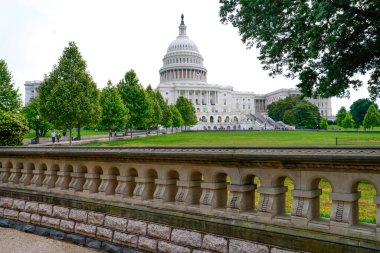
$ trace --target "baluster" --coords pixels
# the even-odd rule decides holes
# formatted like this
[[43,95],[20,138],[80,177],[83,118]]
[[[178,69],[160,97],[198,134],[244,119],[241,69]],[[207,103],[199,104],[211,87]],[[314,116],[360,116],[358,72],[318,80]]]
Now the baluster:
[[156,188],[154,194],[153,193],[154,201],[157,202],[168,202],[173,201],[175,200],[176,192],[177,192],[176,179],[155,179]]
[[97,193],[100,182],[100,177],[99,173],[86,173],[85,175],[84,173],[85,181],[85,182],[83,186],[83,192],[86,193]]
[[135,187],[136,183],[134,181],[134,177],[132,176],[117,176],[116,179],[118,182],[117,186],[115,190],[116,196],[121,197],[132,197],[133,195],[133,191]]
[[8,183],[8,179],[10,175],[10,168],[8,167],[4,167],[0,168],[0,183]]
[[375,196],[374,198],[374,202],[376,205],[376,236],[379,241],[380,239],[380,196]]
[[358,200],[361,196],[361,192],[347,193],[341,193],[333,192],[329,194],[332,201],[332,206],[330,220],[330,231],[341,234],[347,234],[347,230],[346,228],[358,222],[358,215],[359,211]]
[[38,187],[42,186],[43,181],[45,177],[45,170],[41,169],[42,168],[38,168],[33,170],[33,178],[31,180],[31,186],[34,187]]
[[71,180],[70,174],[72,173],[68,171],[58,171],[57,174],[58,179],[57,180],[55,185],[55,189],[56,188],[60,190],[65,190],[69,188],[69,184]]
[[72,192],[82,191],[83,190],[83,186],[85,181],[84,174],[86,173],[78,172],[73,172],[70,174],[72,179],[71,180],[69,184],[69,190]]
[[227,209],[231,211],[244,211],[248,210],[253,209],[254,191],[256,189],[256,185],[255,184],[252,184],[248,185],[228,185],[227,188],[230,191],[227,202]]
[[19,167],[15,168],[10,169],[10,177],[9,175],[8,181],[9,183],[18,184],[19,182],[19,180],[21,176],[21,168]]
[[27,186],[31,184],[31,180],[33,176],[33,170],[29,168],[25,168],[27,169],[22,169],[21,172],[22,174],[20,178],[19,182],[25,186]]
[[117,185],[116,176],[117,175],[102,175],[100,176],[101,180],[101,183],[99,187],[99,194],[104,195],[111,195],[115,193],[115,189]]
[[261,214],[257,217],[262,220],[268,222],[270,222],[271,218],[277,215],[282,214],[285,212],[285,192],[286,194],[288,188],[286,186],[276,187],[264,187],[262,186],[258,188],[258,192],[260,193],[260,197],[258,206],[258,210]]
[[294,198],[294,201],[292,207],[291,216],[291,220],[294,225],[301,227],[307,227],[309,221],[314,219],[318,219],[320,215],[320,196],[322,192],[322,189],[306,190],[299,190],[295,189],[290,192]]
[[136,199],[145,200],[152,199],[153,195],[155,189],[154,178],[145,178],[137,177],[135,178],[136,186],[133,192],[133,198]]
[[177,193],[175,197],[176,204],[185,204],[183,205],[199,204],[199,203],[200,198],[202,191],[201,187],[200,189],[201,181],[184,181],[180,180],[182,181],[177,181],[178,190]]
[[53,170],[49,170],[45,172],[45,178],[42,183],[42,185],[46,188],[54,188],[57,180],[57,171]]
[[209,182],[211,183],[201,183],[202,193],[200,200],[200,203],[203,208],[216,208],[225,207],[227,199],[227,183],[225,182],[219,182],[213,183]]

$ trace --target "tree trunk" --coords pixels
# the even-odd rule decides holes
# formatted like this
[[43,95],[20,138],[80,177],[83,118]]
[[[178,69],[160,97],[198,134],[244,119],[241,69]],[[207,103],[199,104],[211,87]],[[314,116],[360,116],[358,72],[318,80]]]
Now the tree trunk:
[[111,136],[112,132],[111,134],[111,129],[109,129],[109,143],[111,140]]
[[78,134],[77,138],[78,136],[78,141],[81,140],[80,133],[80,123],[78,123]]
[[159,126],[157,124],[157,135],[159,135]]
[[71,147],[72,144],[72,128],[70,128],[70,133],[69,138],[70,140],[69,141]]

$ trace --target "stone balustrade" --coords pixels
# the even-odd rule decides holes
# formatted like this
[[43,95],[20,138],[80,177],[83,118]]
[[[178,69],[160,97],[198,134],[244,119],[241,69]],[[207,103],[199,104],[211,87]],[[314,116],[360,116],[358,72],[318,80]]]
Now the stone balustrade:
[[[262,224],[320,232],[352,238],[369,240],[378,243],[380,239],[380,148],[353,147],[341,148],[332,147],[276,148],[222,148],[216,147],[190,148],[87,148],[83,147],[35,148],[0,148],[0,189],[16,191],[31,191],[39,193],[103,200],[125,205],[211,216],[217,218],[230,219],[248,224]],[[361,194],[358,190],[358,182],[367,181],[374,185],[377,193],[372,202],[377,205],[376,225],[359,222],[359,201]],[[322,178],[330,182],[332,189],[330,196],[332,202],[330,218],[320,218],[320,202],[321,190],[318,185]],[[289,190],[283,183],[286,176],[294,182],[294,189],[290,191],[293,201],[290,215],[285,212],[286,194]],[[259,195],[258,205],[255,207],[255,195]],[[254,184],[256,176],[260,180],[260,185]]]

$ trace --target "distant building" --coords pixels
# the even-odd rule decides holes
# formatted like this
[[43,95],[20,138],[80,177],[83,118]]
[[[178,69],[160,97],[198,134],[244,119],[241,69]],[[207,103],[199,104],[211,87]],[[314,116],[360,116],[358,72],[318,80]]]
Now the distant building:
[[[203,65],[203,58],[199,52],[197,45],[187,36],[186,31],[187,28],[184,22],[182,14],[178,37],[170,44],[163,59],[163,67],[159,69],[160,77],[160,82],[157,88],[160,92],[168,104],[174,104],[179,96],[183,96],[189,99],[195,107],[198,123],[192,129],[204,130],[231,129],[266,129],[281,128],[286,125],[277,124],[267,117],[267,106],[271,103],[283,98],[290,96],[300,95],[302,93],[297,89],[280,89],[267,94],[258,95],[253,92],[246,92],[234,91],[232,86],[225,86],[217,84],[207,84],[207,70]],[[318,106],[321,116],[328,118],[332,117],[331,99],[311,99],[310,97],[309,101]]]
[[40,86],[41,82],[41,81],[36,80],[34,81],[26,81],[24,85],[25,87],[25,105],[27,105],[31,99],[32,99],[38,96],[38,87]]

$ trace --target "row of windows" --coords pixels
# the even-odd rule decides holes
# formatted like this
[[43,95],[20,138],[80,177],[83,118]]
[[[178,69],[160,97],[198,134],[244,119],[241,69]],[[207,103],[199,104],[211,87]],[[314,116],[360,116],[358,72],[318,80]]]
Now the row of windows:
[[175,45],[170,48],[174,49],[193,49],[194,47],[192,45],[188,44],[182,44],[178,45]]
[[193,57],[188,58],[188,57],[186,58],[172,58],[168,59],[165,61],[165,65],[177,63],[192,63],[201,64],[201,59],[197,58],[191,58]]

